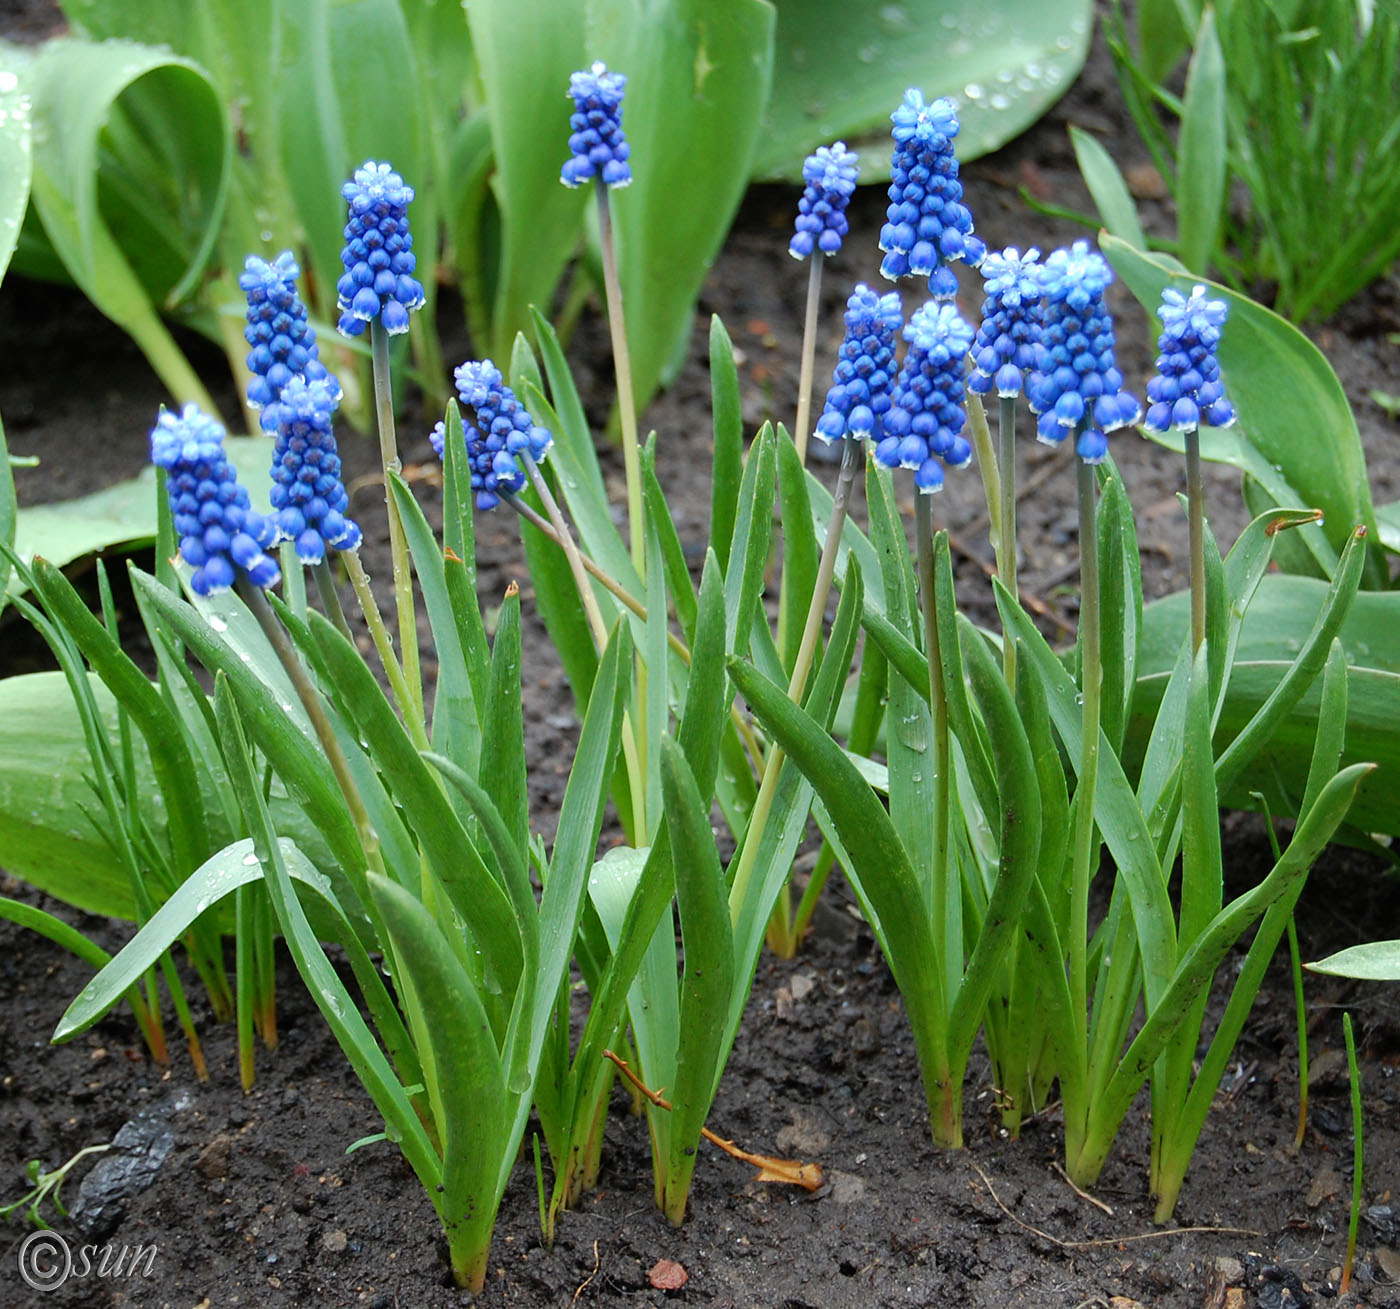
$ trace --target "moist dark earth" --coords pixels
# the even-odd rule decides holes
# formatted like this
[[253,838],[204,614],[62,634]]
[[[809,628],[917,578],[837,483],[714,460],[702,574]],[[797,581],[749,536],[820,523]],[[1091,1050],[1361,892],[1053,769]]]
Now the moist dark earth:
[[[975,1053],[965,1086],[965,1151],[949,1154],[931,1146],[917,1065],[899,996],[846,887],[834,878],[803,951],[790,963],[766,955],[709,1125],[751,1150],[820,1161],[827,1183],[815,1195],[752,1182],[750,1169],[703,1145],[688,1222],[673,1230],[653,1205],[645,1124],[617,1093],[598,1190],[562,1219],[553,1250],[543,1248],[529,1160],[518,1165],[498,1221],[483,1306],[660,1305],[667,1300],[723,1307],[913,1305],[1244,1309],[1333,1302],[1344,1250],[1353,1153],[1340,1015],[1352,1012],[1361,1051],[1366,1150],[1360,1255],[1347,1304],[1400,1305],[1400,1017],[1396,988],[1308,978],[1313,1110],[1302,1150],[1292,1150],[1299,1082],[1287,956],[1275,960],[1202,1136],[1172,1227],[1155,1229],[1146,1184],[1148,1128],[1145,1098],[1132,1109],[1091,1203],[1055,1172],[1063,1137],[1053,1106],[1013,1143],[1000,1134],[986,1055]],[[83,1280],[42,1298],[17,1277],[18,1219],[0,1230],[0,1304],[439,1306],[460,1304],[429,1202],[392,1146],[344,1150],[382,1125],[288,962],[281,967],[278,1050],[259,1049],[255,1089],[239,1091],[233,1031],[196,1007],[212,1077],[200,1084],[178,1043],[169,1073],[144,1060],[133,1023],[119,1012],[67,1047],[49,1046],[48,1034],[91,970],[36,936],[0,922],[0,1205],[23,1194],[27,1160],[53,1167],[137,1119],[166,1121],[174,1142],[150,1187],[130,1200],[108,1239],[159,1248],[149,1279]],[[0,408],[13,452],[43,460],[18,476],[22,504],[70,498],[138,472],[163,390],[133,346],[74,293],[11,280],[0,291]],[[746,427],[792,419],[805,273],[784,254],[796,195],[783,187],[753,188],[703,291],[686,367],[644,419],[661,437],[660,472],[682,537],[699,552],[707,538],[708,485],[690,471],[709,462],[706,331],[711,312],[724,317],[740,353]],[[963,169],[968,201],[987,243],[1052,248],[1085,232],[1034,213],[1022,195],[1087,211],[1065,130],[1072,123],[1098,134],[1136,183],[1150,233],[1169,233],[1173,217],[1122,114],[1109,58],[1098,40],[1082,79],[1049,115],[1012,145]],[[533,825],[550,837],[576,730],[570,691],[534,611],[514,523],[500,512],[478,521],[481,603],[494,605],[511,579],[521,583],[526,621],[525,704]],[[1368,392],[1400,389],[1400,353],[1385,337],[1400,328],[1400,283],[1388,278],[1312,334],[1338,371],[1359,418],[1377,502],[1400,496],[1398,433]],[[1027,442],[1020,457],[1022,581],[1052,635],[1074,620],[1077,546],[1070,459]],[[1363,940],[1400,936],[1397,884],[1378,859],[1334,848],[1319,862],[1296,913],[1305,959]],[[1179,462],[1131,434],[1112,449],[1135,508],[1149,596],[1182,588],[1187,576]],[[840,307],[854,280],[876,280],[883,189],[857,192],[847,244],[826,270],[817,385],[829,374],[840,339]],[[991,622],[985,512],[976,476],[951,477],[935,511],[953,535],[960,601],[974,619]],[[371,443],[346,433],[341,442],[361,523],[369,573],[388,578],[387,536]],[[601,429],[611,400],[605,329],[596,316],[584,320],[570,351],[593,421]],[[1251,886],[1270,866],[1261,819],[1226,816],[1227,895]],[[400,437],[428,515],[441,518],[425,415],[411,394]],[[1120,366],[1139,392],[1153,353],[1145,317],[1117,287]],[[1235,473],[1208,469],[1212,529],[1228,544],[1246,521]],[[79,915],[0,876],[0,890],[57,911],[112,951],[130,936],[129,925]],[[0,628],[0,672],[43,667],[43,649],[11,611]],[[188,346],[227,416],[238,408],[220,356],[194,340]],[[446,303],[440,323],[449,362],[471,355],[459,311]],[[648,1273],[663,1258],[687,1270],[683,1291],[655,1290]],[[608,450],[604,464],[621,497],[621,459]],[[87,1163],[76,1168],[64,1196],[75,1200]],[[43,7],[23,11],[42,33]]]

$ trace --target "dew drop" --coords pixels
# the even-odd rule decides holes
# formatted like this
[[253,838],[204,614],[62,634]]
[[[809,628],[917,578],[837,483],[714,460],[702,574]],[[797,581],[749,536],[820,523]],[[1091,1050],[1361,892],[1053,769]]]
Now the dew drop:
[[18,78],[13,72],[6,70],[0,70],[0,93],[7,93],[12,92],[18,87]]
[[244,856],[242,863],[244,867],[253,867],[258,865],[259,861],[256,854],[251,852]]
[[979,83],[973,82],[968,84],[964,88],[964,95],[970,101],[977,101],[981,99],[985,93],[983,86]]
[[1012,102],[1009,96],[999,92],[990,97],[989,103],[992,109],[999,111],[1003,111],[1010,108]]
[[209,618],[208,622],[210,627],[213,631],[222,633],[228,630],[228,624],[222,619],[216,616]]

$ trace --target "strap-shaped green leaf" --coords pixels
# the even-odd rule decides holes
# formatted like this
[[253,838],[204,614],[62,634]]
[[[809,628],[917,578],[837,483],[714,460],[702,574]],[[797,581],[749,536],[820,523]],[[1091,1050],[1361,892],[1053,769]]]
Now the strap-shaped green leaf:
[[1138,217],[1136,207],[1124,178],[1113,158],[1097,139],[1079,127],[1070,125],[1069,134],[1080,171],[1097,208],[1103,226],[1110,233],[1137,249],[1147,249],[1147,244]]
[[783,526],[783,597],[789,609],[783,624],[782,664],[790,671],[795,665],[803,634],[803,619],[814,590],[821,548],[815,533],[804,464],[785,429],[779,427],[777,453],[779,500]]
[[1142,624],[1142,593],[1140,555],[1132,510],[1119,477],[1111,475],[1104,480],[1097,521],[1101,595],[1102,684],[1101,691],[1103,732],[1116,751],[1121,751],[1134,685],[1139,636]]
[[1205,275],[1219,238],[1226,181],[1226,70],[1212,6],[1205,6],[1196,32],[1183,101],[1179,142],[1177,199],[1180,259],[1190,270]]
[[693,642],[696,619],[696,595],[681,541],[664,494],[656,474],[656,433],[652,433],[642,453],[641,461],[647,528],[656,533],[665,569],[665,577],[669,595],[685,640]]
[[492,654],[486,703],[484,707],[480,780],[502,816],[517,848],[525,848],[530,834],[523,731],[523,708],[522,695],[523,661],[519,593],[514,586],[509,587],[500,608]]
[[722,570],[727,572],[742,476],[743,424],[738,378],[731,339],[718,315],[711,315],[709,347],[714,446],[712,468],[710,538]]
[[729,566],[725,574],[726,649],[741,654],[747,651],[750,629],[763,586],[772,526],[772,510],[775,496],[776,440],[771,424],[764,424],[750,448],[739,493],[739,503],[729,554]]

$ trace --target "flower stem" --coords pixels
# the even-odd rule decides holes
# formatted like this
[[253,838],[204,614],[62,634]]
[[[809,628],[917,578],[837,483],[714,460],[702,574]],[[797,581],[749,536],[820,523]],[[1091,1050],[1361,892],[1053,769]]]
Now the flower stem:
[[425,725],[422,714],[412,696],[403,671],[393,651],[392,640],[379,609],[357,550],[343,552],[342,556],[368,628],[402,716],[420,749],[428,749]]
[[810,265],[800,367],[798,400],[795,429],[793,434],[796,450],[800,461],[805,463],[805,454],[811,429],[811,392],[813,376],[821,281],[825,256],[818,250],[809,255]]
[[599,179],[597,189],[600,241],[610,334],[613,352],[627,491],[630,544],[633,563],[640,578],[645,581],[645,540],[638,429],[620,282],[607,186]]
[[545,508],[554,530],[554,538],[563,551],[570,567],[578,594],[593,632],[600,656],[607,645],[608,630],[582,562],[581,554],[565,521],[559,506],[537,464],[528,452],[522,452],[519,457]]
[[381,458],[385,476],[385,495],[388,518],[398,627],[404,677],[418,718],[423,717],[423,702],[417,638],[417,623],[406,538],[390,481],[390,474],[401,473],[402,465],[397,449],[390,374],[388,335],[376,321],[371,327],[373,376]]
[[976,456],[977,465],[982,478],[993,545],[999,559],[1001,555],[999,508],[1001,501],[1001,488],[996,451],[993,444],[985,411],[979,395],[969,391],[966,395],[967,424]]
[[313,566],[313,573],[326,615],[346,639],[353,643],[353,637],[341,605],[338,592],[328,560],[324,557]]
[[1100,648],[1100,604],[1096,525],[1097,480],[1094,467],[1077,459],[1081,569],[1081,597],[1079,621],[1082,700],[1082,737],[1078,784],[1076,789],[1069,936],[1071,1012],[1087,1014],[1087,928],[1089,887],[1095,869],[1094,806],[1099,756],[1101,659]]
[[946,910],[949,892],[947,884],[951,770],[951,756],[947,702],[934,597],[935,577],[930,494],[916,493],[916,548],[929,675],[933,736],[933,766],[934,772],[932,866],[930,879],[935,943],[941,948],[952,949],[954,956],[962,944],[946,942]]
[[1198,429],[1192,428],[1185,433],[1185,447],[1187,479],[1190,568],[1192,652],[1194,656],[1205,637],[1206,604],[1204,549],[1204,490],[1201,464]]
[[[1016,396],[1001,396],[999,400],[998,459],[1000,499],[997,538],[998,572],[1005,587],[1012,596],[1019,598],[1016,549]],[[1003,638],[1003,667],[1008,686],[1014,694],[1016,673],[1015,642]]]
[[[802,637],[789,682],[788,699],[797,704],[804,691],[815,653],[859,460],[858,442],[848,436],[843,442],[842,459],[829,522]],[[766,756],[758,794],[743,842],[729,896],[732,923],[737,925],[752,876],[760,842],[772,804],[785,752],[774,742]]]

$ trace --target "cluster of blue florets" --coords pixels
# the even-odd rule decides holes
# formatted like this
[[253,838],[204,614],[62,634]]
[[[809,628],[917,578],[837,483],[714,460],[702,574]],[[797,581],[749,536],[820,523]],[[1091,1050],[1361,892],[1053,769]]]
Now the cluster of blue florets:
[[895,338],[903,317],[898,294],[892,291],[882,296],[863,284],[858,284],[848,300],[844,318],[846,330],[822,413],[817,422],[814,435],[829,443],[848,436],[858,440],[878,439],[882,433],[882,421],[891,406],[890,394],[895,374]]
[[366,162],[341,189],[350,210],[341,258],[346,271],[337,283],[338,305],[342,312],[337,327],[342,334],[356,338],[376,318],[390,335],[408,331],[409,313],[425,303],[424,287],[413,275],[416,263],[406,210],[415,193],[387,163]]
[[976,268],[986,252],[983,242],[973,234],[973,222],[969,209],[961,203],[963,193],[953,142],[959,126],[953,101],[943,97],[926,104],[919,90],[911,88],[892,116],[894,144],[887,220],[881,231],[879,246],[886,253],[880,273],[891,281],[906,276],[928,276],[930,293],[937,299],[952,299],[957,290],[956,278],[946,264],[962,260]]
[[[465,410],[464,431],[472,488],[476,491],[476,506],[484,511],[496,507],[502,495],[515,495],[525,487],[525,474],[517,457],[543,460],[552,442],[551,432],[535,423],[491,360],[465,362],[455,370],[454,376],[459,398]],[[444,457],[445,425],[438,422],[429,437],[439,458]]]
[[278,582],[280,574],[276,560],[263,551],[273,543],[275,532],[271,523],[252,511],[247,493],[223,450],[223,427],[191,403],[179,414],[163,411],[150,435],[152,463],[167,471],[167,491],[181,556],[194,570],[189,584],[196,593],[205,596],[231,588],[240,568],[255,585],[266,588]]
[[893,392],[891,407],[884,420],[884,436],[874,447],[874,457],[886,466],[914,469],[916,490],[925,493],[940,490],[944,479],[940,461],[952,467],[964,467],[971,461],[971,446],[961,434],[965,421],[963,367],[974,333],[950,303],[928,302],[913,314],[903,331],[910,346]]
[[280,399],[263,413],[263,425],[277,433],[271,472],[274,484],[270,498],[278,539],[292,540],[298,557],[309,564],[324,560],[327,548],[349,551],[358,547],[363,536],[357,524],[345,516],[350,500],[341,479],[341,464],[332,424],[339,397],[326,380],[295,377],[284,387]]
[[823,145],[803,162],[804,191],[799,201],[799,213],[795,223],[795,233],[790,242],[789,251],[794,258],[805,259],[819,248],[824,255],[833,255],[839,250],[849,226],[844,212],[855,189],[858,172],[858,155],[848,150],[842,141],[828,147]]
[[245,360],[252,376],[247,389],[248,403],[259,410],[274,403],[292,377],[303,376],[309,380],[325,379],[338,396],[339,384],[319,360],[315,336],[309,325],[307,311],[297,293],[296,280],[300,272],[291,251],[284,251],[271,263],[251,254],[238,280],[247,300],[245,339],[252,348]]
[[1052,253],[1041,268],[1040,281],[1044,304],[1044,317],[1035,370],[1026,389],[1032,411],[1038,415],[1038,438],[1055,446],[1078,429],[1077,452],[1086,463],[1099,463],[1107,456],[1107,432],[1138,422],[1141,412],[1140,402],[1123,388],[1123,376],[1116,366],[1113,322],[1102,297],[1113,276],[1107,262],[1083,240]]
[[571,134],[569,140],[570,156],[561,169],[561,182],[570,187],[576,187],[597,176],[609,187],[625,187],[632,181],[629,163],[630,147],[621,128],[621,106],[627,79],[625,75],[608,71],[604,62],[594,62],[589,69],[572,73],[568,93],[575,102],[575,111],[570,118]]
[[1204,286],[1196,285],[1188,299],[1173,289],[1165,289],[1158,313],[1165,328],[1158,341],[1157,375],[1149,381],[1147,389],[1149,403],[1143,426],[1158,433],[1171,429],[1196,430],[1201,425],[1226,428],[1236,420],[1234,408],[1225,396],[1216,352],[1229,308],[1223,300],[1207,300]]
[[967,381],[968,389],[978,394],[986,394],[994,385],[1000,397],[1020,396],[1026,375],[1035,365],[1042,317],[1037,248],[1030,248],[1023,256],[1015,247],[986,255],[981,266],[985,291],[982,318],[972,349],[974,368]]

